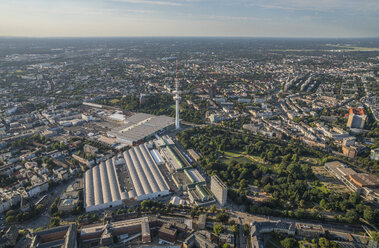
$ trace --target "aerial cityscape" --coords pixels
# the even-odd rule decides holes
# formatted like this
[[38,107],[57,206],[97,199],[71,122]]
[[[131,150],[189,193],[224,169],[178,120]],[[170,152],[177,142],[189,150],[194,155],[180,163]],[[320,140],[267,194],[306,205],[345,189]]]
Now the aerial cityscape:
[[96,0],[90,1],[5,0],[0,3],[0,248],[66,248],[117,247],[172,248],[379,248],[379,3],[375,0],[335,0],[323,1],[267,0],[205,1],[191,0]]

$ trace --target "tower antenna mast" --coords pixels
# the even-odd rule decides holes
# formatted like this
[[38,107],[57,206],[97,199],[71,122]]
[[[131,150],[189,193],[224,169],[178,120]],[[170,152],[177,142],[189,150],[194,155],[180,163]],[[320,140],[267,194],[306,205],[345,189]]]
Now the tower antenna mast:
[[174,99],[176,102],[176,109],[175,124],[175,128],[178,129],[180,128],[179,110],[179,103],[181,99],[180,95],[181,93],[181,91],[179,89],[178,70],[178,62],[176,58],[176,69],[175,84],[175,88],[176,88],[174,92],[175,96],[174,95]]

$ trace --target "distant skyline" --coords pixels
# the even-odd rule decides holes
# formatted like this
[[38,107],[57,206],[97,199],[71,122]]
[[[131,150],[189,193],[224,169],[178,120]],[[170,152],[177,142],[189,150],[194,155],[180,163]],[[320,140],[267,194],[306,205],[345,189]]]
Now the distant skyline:
[[227,36],[270,37],[323,37],[327,38],[360,37],[379,37],[379,0],[227,0],[83,0],[0,0],[0,36],[45,37],[95,37],[162,36]]

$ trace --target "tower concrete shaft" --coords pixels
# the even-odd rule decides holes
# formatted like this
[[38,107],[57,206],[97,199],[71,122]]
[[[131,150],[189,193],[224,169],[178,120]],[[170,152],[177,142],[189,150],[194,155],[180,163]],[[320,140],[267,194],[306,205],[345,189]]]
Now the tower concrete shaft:
[[176,102],[176,108],[175,125],[176,129],[179,129],[180,127],[179,110],[179,105],[181,98],[180,96],[181,92],[180,90],[179,92],[179,81],[176,77],[175,81],[176,87],[174,99]]

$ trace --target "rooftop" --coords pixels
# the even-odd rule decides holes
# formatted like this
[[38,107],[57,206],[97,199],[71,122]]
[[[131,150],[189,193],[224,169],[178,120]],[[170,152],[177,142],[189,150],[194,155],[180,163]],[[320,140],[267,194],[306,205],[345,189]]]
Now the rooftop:
[[156,116],[148,114],[142,113],[136,113],[128,118],[124,121],[124,125],[117,127],[113,129],[109,132],[110,135],[118,138],[119,140],[132,145],[133,142],[137,142],[169,126],[174,124],[174,119],[170,117],[164,116]]

